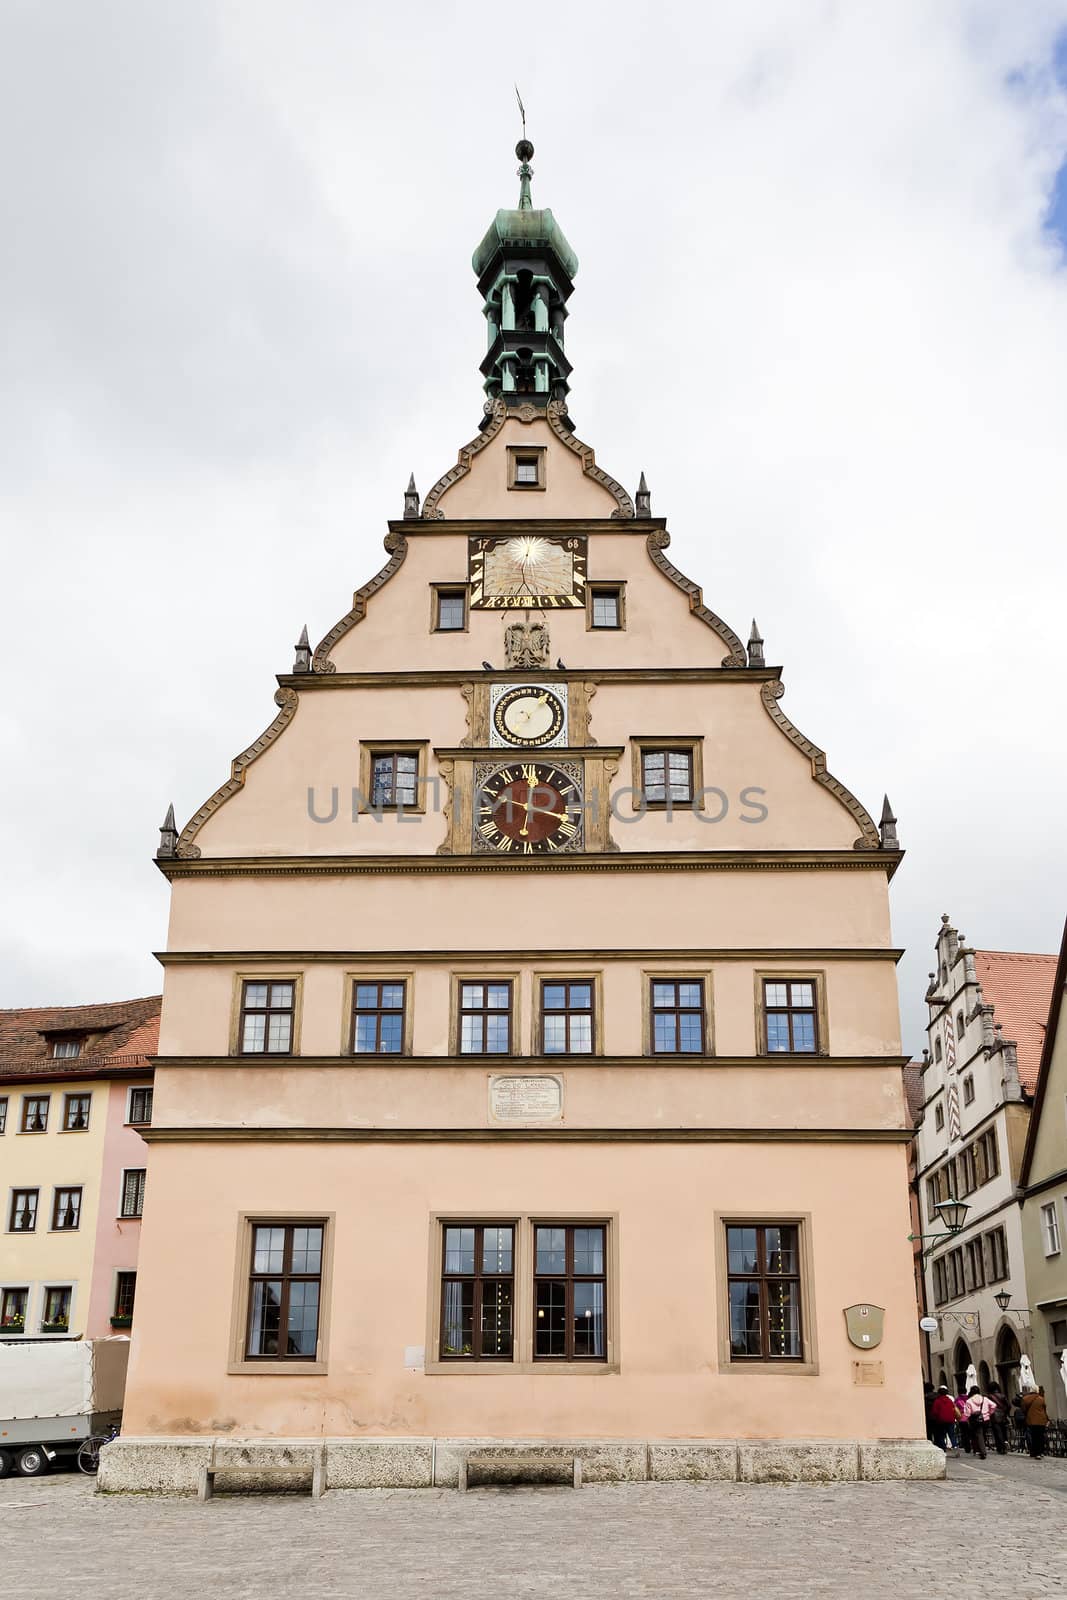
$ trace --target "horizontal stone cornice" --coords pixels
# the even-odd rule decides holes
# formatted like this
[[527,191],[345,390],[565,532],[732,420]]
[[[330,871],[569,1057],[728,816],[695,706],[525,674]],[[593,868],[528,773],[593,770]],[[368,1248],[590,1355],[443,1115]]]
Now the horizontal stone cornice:
[[467,873],[528,872],[610,873],[631,872],[718,872],[838,870],[884,872],[891,878],[903,855],[898,851],[813,851],[647,852],[503,857],[493,854],[443,856],[437,855],[383,855],[260,856],[157,860],[158,867],[168,879],[202,876],[229,877],[247,876],[450,875]]
[[897,964],[905,952],[900,948],[799,947],[677,948],[631,947],[593,949],[509,947],[499,945],[490,949],[411,949],[225,950],[182,950],[154,952],[160,965],[236,964],[247,965],[282,963],[289,965],[395,963],[443,964],[463,970],[479,963],[550,962],[554,963],[640,961],[668,964],[739,961],[806,963],[817,961],[887,961]]
[[458,685],[483,680],[488,681],[566,683],[577,680],[594,684],[661,682],[760,682],[781,680],[782,668],[775,666],[748,668],[647,666],[591,669],[576,667],[562,671],[548,668],[524,669],[502,667],[493,671],[478,669],[388,670],[380,671],[285,674],[276,675],[279,686],[300,691],[323,692],[348,688],[437,687]]
[[256,1142],[279,1143],[320,1142],[412,1144],[431,1143],[657,1143],[677,1144],[700,1143],[771,1143],[900,1144],[909,1140],[910,1130],[877,1128],[643,1128],[631,1127],[471,1128],[396,1128],[159,1126],[144,1129],[142,1136],[152,1143],[233,1143]]
[[154,1058],[156,1068],[169,1068],[306,1069],[341,1068],[353,1070],[458,1069],[524,1076],[583,1069],[599,1070],[616,1068],[653,1070],[679,1068],[692,1070],[753,1069],[762,1071],[784,1068],[815,1070],[851,1070],[857,1068],[901,1069],[910,1058],[900,1055],[870,1056],[829,1056],[809,1054],[761,1056],[640,1055],[520,1056],[464,1055],[401,1055],[368,1053],[356,1055],[160,1055]]

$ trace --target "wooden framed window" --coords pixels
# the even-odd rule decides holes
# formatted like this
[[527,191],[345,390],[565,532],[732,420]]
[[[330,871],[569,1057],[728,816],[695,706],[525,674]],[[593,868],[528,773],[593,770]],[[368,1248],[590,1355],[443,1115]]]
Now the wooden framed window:
[[80,1224],[80,1214],[82,1199],[82,1187],[57,1187],[54,1191],[53,1207],[51,1227],[53,1231],[76,1231]]
[[45,1287],[41,1323],[41,1332],[64,1333],[69,1332],[72,1294],[71,1285],[49,1286]]
[[139,1218],[143,1215],[146,1169],[126,1169],[123,1174],[120,1215],[123,1218]]
[[1041,1227],[1044,1253],[1047,1258],[1059,1254],[1061,1249],[1060,1232],[1057,1204],[1054,1200],[1040,1206]]
[[440,1359],[512,1361],[514,1345],[514,1226],[510,1224],[450,1224],[443,1225]]
[[965,1030],[965,1024],[964,1015],[962,1010],[957,1013],[956,1020],[956,1036],[958,1042]]
[[988,1276],[989,1282],[999,1282],[1009,1277],[1009,1261],[1005,1229],[999,1225],[984,1236],[987,1248],[989,1269]]
[[360,780],[358,794],[353,797],[357,814],[370,814],[380,819],[389,813],[424,813],[426,809],[426,793],[431,783],[427,775],[428,740],[398,740],[392,741],[360,741]]
[[651,1048],[653,1054],[704,1054],[706,1047],[706,1017],[704,981],[698,978],[668,979],[654,977],[650,980],[651,1002]]
[[625,588],[623,584],[594,583],[587,586],[587,630],[598,630],[619,631],[625,627],[625,611],[624,602]]
[[935,1061],[941,1062],[943,1053],[942,1048],[942,1044],[940,1038],[935,1038],[934,1045]]
[[419,760],[417,753],[399,752],[381,752],[373,755],[371,761],[371,782],[370,803],[372,807],[404,808],[415,807],[419,801],[418,786]]
[[935,1131],[939,1132],[943,1130],[945,1122],[945,1116],[943,1104],[939,1102],[935,1108],[934,1120],[935,1124]]
[[789,1224],[726,1224],[730,1357],[731,1361],[791,1362],[803,1360],[799,1227]]
[[982,1184],[998,1176],[1000,1172],[999,1149],[996,1128],[990,1128],[980,1136],[976,1143],[978,1183]]
[[800,980],[764,978],[763,983],[764,1053],[817,1053],[818,1047],[816,981],[812,978]]
[[958,1189],[955,1197],[959,1198],[973,1193],[978,1186],[975,1155],[974,1145],[963,1148],[955,1160]]
[[253,1223],[249,1284],[247,1336],[244,1355],[246,1360],[315,1360],[318,1348],[323,1248],[325,1222]]
[[24,1096],[22,1102],[22,1111],[21,1132],[26,1133],[43,1133],[47,1131],[50,1101],[50,1095],[41,1096]]
[[52,1058],[57,1059],[66,1059],[78,1057],[81,1052],[82,1042],[80,1038],[67,1037],[69,1038],[56,1039],[52,1040]]
[[357,980],[353,987],[353,1010],[351,1048],[353,1053],[400,1054],[404,1051],[406,980],[365,982]]
[[594,1015],[594,983],[592,979],[577,980],[541,980],[541,1048],[543,1054],[560,1054],[577,1055],[593,1053],[595,1040]]
[[546,486],[546,460],[547,452],[544,447],[507,446],[507,488],[517,490],[543,490]]
[[292,1053],[295,985],[293,981],[255,980],[243,980],[239,1028],[239,1053],[243,1055],[288,1055]]
[[127,1123],[136,1126],[146,1126],[151,1124],[153,1101],[153,1086],[139,1086],[130,1089]]
[[135,1298],[137,1273],[132,1269],[116,1273],[114,1308],[112,1320],[128,1321],[132,1318]]
[[965,1275],[963,1250],[961,1246],[949,1251],[945,1259],[946,1265],[946,1271],[950,1298],[955,1299],[965,1294]]
[[432,624],[433,630],[442,632],[468,631],[468,600],[469,590],[467,586],[457,586],[433,585],[432,590],[433,603]]
[[601,1361],[607,1360],[606,1225],[534,1223],[534,1360]]
[[972,1075],[968,1074],[962,1081],[962,1096],[964,1105],[969,1105],[973,1103],[975,1099],[975,1089]]
[[25,1331],[25,1325],[28,1301],[28,1286],[6,1287],[0,1296],[0,1331],[5,1330],[11,1333],[20,1333]]
[[670,802],[691,803],[694,794],[693,773],[693,755],[690,749],[644,749],[641,756],[642,792],[648,805],[666,804],[669,798]]
[[978,1238],[967,1242],[965,1249],[965,1277],[966,1287],[968,1292],[984,1287],[985,1281],[985,1267],[982,1240]]
[[6,1126],[8,1107],[8,1097],[0,1097],[0,1136],[6,1132]]
[[933,1262],[934,1303],[939,1306],[945,1303],[948,1298],[947,1283],[944,1260],[938,1259]]
[[511,1048],[512,984],[510,980],[459,981],[459,1054],[509,1055]]
[[67,1094],[64,1098],[64,1112],[63,1125],[64,1131],[84,1131],[88,1129],[92,1094]]
[[15,1232],[35,1231],[39,1197],[39,1189],[16,1189],[12,1191],[9,1219],[9,1230]]

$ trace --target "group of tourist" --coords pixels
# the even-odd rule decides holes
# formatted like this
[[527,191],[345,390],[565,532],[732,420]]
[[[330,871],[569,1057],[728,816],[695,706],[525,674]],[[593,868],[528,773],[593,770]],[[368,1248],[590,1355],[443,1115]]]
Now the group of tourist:
[[998,1454],[1007,1454],[1009,1420],[1013,1418],[1026,1437],[1029,1456],[1039,1461],[1044,1456],[1049,1418],[1043,1388],[1020,1394],[1011,1402],[998,1383],[990,1383],[984,1396],[976,1384],[954,1397],[944,1383],[936,1391],[930,1382],[925,1382],[924,1393],[928,1438],[942,1450],[959,1449],[985,1460],[990,1439]]

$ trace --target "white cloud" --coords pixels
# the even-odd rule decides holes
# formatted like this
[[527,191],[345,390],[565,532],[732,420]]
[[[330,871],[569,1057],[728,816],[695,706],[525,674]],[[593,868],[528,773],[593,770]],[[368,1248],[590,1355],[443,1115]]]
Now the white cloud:
[[548,16],[416,3],[376,13],[330,0],[10,6],[0,81],[0,170],[13,221],[0,279],[7,380],[3,409],[4,650],[18,684],[5,709],[3,1004],[98,999],[157,987],[166,897],[149,859],[168,798],[188,817],[272,715],[272,673],[287,669],[300,624],[321,635],[376,566],[411,467],[424,490],[475,429],[483,328],[468,259],[491,214],[514,195],[512,77],[529,107],[537,201],[552,206],[582,260],[568,330],[578,431],[628,484],[644,469],[675,534],[671,553],[738,629],[755,613],[787,680],[787,713],[828,751],[831,768],[874,809],[888,787],[909,853],[893,892],[910,1045],[916,1046],[927,950],[944,908],[979,945],[1054,949],[1062,922],[1064,754],[1057,659],[1064,578],[1062,458],[1067,279],[1044,213],[1067,143],[1067,113],[1050,66],[1067,3],[586,5]]

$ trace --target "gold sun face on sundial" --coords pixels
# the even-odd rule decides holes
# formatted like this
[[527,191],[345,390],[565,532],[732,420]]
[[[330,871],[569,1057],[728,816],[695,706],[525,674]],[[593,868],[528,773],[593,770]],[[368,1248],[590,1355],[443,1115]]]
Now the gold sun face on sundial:
[[586,539],[582,537],[559,538],[535,534],[498,538],[475,538],[470,541],[469,568],[472,608],[582,607],[585,603],[586,561]]

